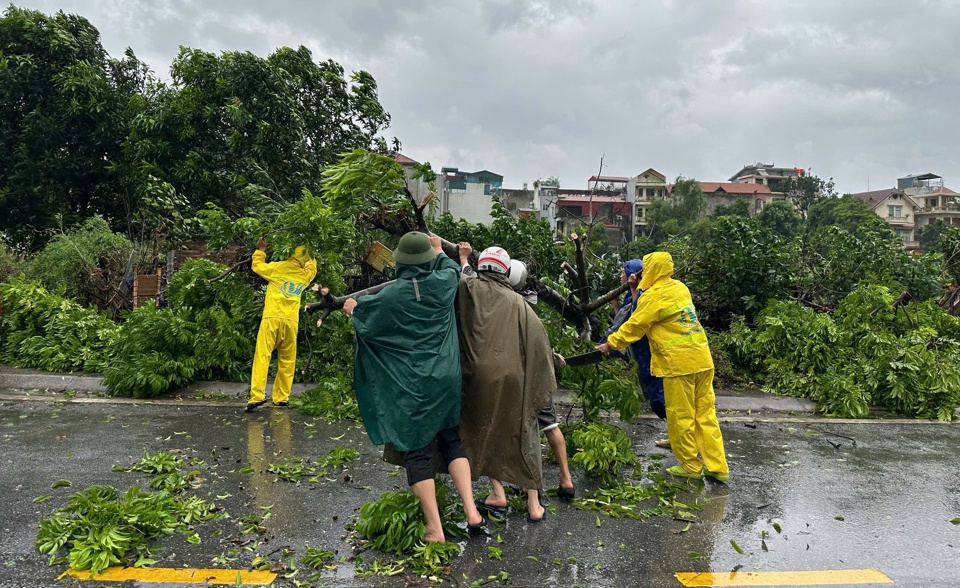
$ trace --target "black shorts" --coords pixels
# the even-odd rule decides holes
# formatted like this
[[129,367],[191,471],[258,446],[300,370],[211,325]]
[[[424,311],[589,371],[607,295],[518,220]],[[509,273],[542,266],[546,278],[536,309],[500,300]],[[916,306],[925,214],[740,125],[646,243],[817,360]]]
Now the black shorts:
[[403,453],[404,465],[407,475],[409,485],[411,486],[420,481],[433,478],[432,457],[435,449],[439,452],[444,464],[448,465],[453,460],[466,456],[459,434],[458,425],[450,428],[439,431],[431,442],[425,447]]
[[553,400],[552,398],[548,401],[547,405],[542,408],[537,417],[538,421],[539,429],[543,432],[559,427],[559,425]]

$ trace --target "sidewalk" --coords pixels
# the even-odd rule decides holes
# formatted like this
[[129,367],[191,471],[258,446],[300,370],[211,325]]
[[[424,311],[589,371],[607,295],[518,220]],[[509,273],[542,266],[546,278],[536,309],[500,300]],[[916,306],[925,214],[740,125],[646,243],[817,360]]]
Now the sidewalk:
[[[44,390],[54,392],[74,391],[92,393],[106,393],[106,387],[102,385],[100,376],[93,375],[59,374],[0,365],[0,391],[21,390]],[[716,406],[719,411],[780,412],[811,414],[815,412],[815,404],[807,399],[777,396],[753,390],[716,389]],[[206,399],[217,398],[246,400],[249,388],[249,383],[210,381],[199,381],[161,397],[185,399]],[[556,398],[557,404],[568,405],[572,403],[571,393],[566,390],[560,390]],[[306,383],[294,383],[291,394],[296,395],[314,386]],[[272,383],[268,383],[267,396],[269,396]]]

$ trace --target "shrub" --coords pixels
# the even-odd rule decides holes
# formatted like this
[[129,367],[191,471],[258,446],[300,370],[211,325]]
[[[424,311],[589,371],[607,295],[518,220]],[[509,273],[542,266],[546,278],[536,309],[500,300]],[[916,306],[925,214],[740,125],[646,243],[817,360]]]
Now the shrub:
[[110,347],[111,364],[104,370],[104,382],[112,396],[153,397],[200,379],[223,379],[243,381],[248,375],[255,339],[255,326],[260,307],[252,290],[243,284],[241,275],[232,274],[225,279],[210,283],[209,279],[222,273],[225,268],[207,260],[190,260],[172,279],[168,290],[169,308],[159,308],[151,301],[128,314],[119,335]]
[[50,290],[62,292],[64,296],[75,299],[83,305],[95,306],[102,309],[120,307],[116,296],[129,292],[129,286],[123,285],[130,272],[129,263],[133,245],[126,237],[112,232],[105,220],[100,217],[92,217],[76,228],[56,236],[38,253],[27,261],[24,268],[27,277],[40,282]]
[[722,339],[727,357],[738,367],[754,375],[766,390],[774,393],[812,398],[826,415],[859,418],[868,416],[870,405],[878,405],[900,415],[949,421],[955,418],[955,411],[960,402],[960,319],[950,316],[931,301],[904,304],[898,301],[886,286],[863,284],[841,300],[834,315],[814,311],[795,302],[773,301],[759,314],[756,331],[747,330],[743,322],[735,323],[728,336]]
[[0,283],[0,299],[3,305],[3,313],[0,325],[0,362],[26,367],[59,372],[82,371],[101,372],[108,362],[107,349],[120,330],[106,315],[84,307],[62,296],[50,293],[41,284],[21,279]]

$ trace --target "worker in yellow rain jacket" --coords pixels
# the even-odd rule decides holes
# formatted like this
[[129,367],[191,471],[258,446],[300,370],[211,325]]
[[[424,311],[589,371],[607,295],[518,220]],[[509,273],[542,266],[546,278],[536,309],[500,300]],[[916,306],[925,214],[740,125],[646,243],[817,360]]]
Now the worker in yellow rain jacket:
[[724,483],[728,481],[729,473],[721,433],[716,415],[713,384],[714,366],[705,332],[698,320],[689,290],[683,283],[672,278],[674,267],[672,257],[667,252],[655,252],[644,256],[640,287],[643,292],[630,319],[596,348],[607,354],[612,349],[622,349],[646,335],[651,347],[651,374],[663,378],[668,435],[678,464],[667,469],[667,473],[677,477],[698,478],[704,475]]
[[252,266],[253,271],[268,281],[261,323],[259,329],[252,371],[250,396],[245,411],[250,412],[265,403],[265,392],[271,355],[276,348],[278,356],[278,368],[273,387],[272,400],[275,406],[287,406],[291,390],[296,358],[297,335],[301,295],[316,276],[316,262],[302,246],[296,248],[292,256],[285,261],[266,263],[266,241],[261,237],[257,244],[257,251],[253,253]]

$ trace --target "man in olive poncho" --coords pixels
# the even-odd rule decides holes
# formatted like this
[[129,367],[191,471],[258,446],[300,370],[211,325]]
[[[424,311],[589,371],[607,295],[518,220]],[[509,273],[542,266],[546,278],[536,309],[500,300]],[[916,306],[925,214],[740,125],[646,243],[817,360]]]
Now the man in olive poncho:
[[[510,257],[501,247],[490,247],[481,252],[477,265],[477,278],[462,281],[459,288],[458,310],[460,323],[460,356],[463,375],[463,404],[461,416],[461,431],[474,476],[489,476],[494,491],[484,500],[477,499],[478,505],[492,512],[502,511],[507,502],[500,480],[516,484],[527,491],[527,521],[533,523],[540,521],[546,512],[538,500],[542,490],[542,459],[537,415],[547,403],[557,386],[554,373],[554,357],[546,331],[533,309],[513,288],[508,278]],[[461,248],[462,263],[466,263],[464,255],[468,248]]]
[[461,376],[454,302],[460,278],[460,265],[442,253],[440,238],[410,231],[401,238],[395,252],[396,281],[377,293],[346,301],[342,310],[352,321],[356,335],[355,360],[355,384],[361,415],[370,440],[375,444],[388,443],[401,452],[411,490],[419,498],[426,521],[425,541],[442,543],[445,539],[436,500],[432,458],[435,449],[441,455],[463,502],[469,529],[479,528],[483,520],[473,501],[470,465],[459,436]]

